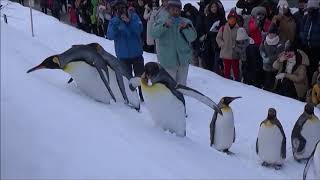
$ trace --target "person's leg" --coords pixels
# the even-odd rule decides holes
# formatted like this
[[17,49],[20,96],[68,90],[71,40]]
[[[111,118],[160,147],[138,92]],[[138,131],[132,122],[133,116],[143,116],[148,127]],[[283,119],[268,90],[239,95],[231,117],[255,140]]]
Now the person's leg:
[[182,85],[186,86],[187,82],[187,78],[188,74],[189,65],[185,65],[187,66],[179,66],[177,72],[177,83]]
[[213,69],[215,73],[220,75],[221,74],[220,69],[220,62],[221,60],[219,56],[219,52],[217,51],[215,51],[214,60],[214,65]]
[[236,81],[239,81],[240,80],[239,73],[239,60],[232,60],[231,63],[233,74]]
[[176,81],[177,81],[177,67],[173,68],[164,68],[172,78]]
[[125,65],[129,73],[130,72],[132,75],[132,70],[133,70],[132,66],[132,62],[128,59],[120,59],[120,61],[122,61],[124,65]]
[[[133,61],[133,65],[134,75],[137,76],[141,77],[142,73],[143,75],[144,69],[144,60],[143,56],[141,56],[139,57],[134,59]],[[139,91],[139,96],[141,101],[143,102],[144,100],[141,88],[140,86],[138,87]]]
[[231,72],[230,74],[231,68],[231,60],[224,59],[223,61],[224,67],[224,77],[228,79],[230,79],[230,76]]

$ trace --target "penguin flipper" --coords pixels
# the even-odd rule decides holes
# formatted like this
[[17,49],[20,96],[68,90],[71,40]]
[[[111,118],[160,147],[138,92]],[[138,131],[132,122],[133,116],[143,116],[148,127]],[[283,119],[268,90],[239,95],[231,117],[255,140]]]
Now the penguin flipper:
[[115,71],[117,82],[118,85],[122,95],[126,103],[128,104],[129,102],[125,89],[123,77],[119,71]]
[[260,153],[259,152],[258,139],[257,137],[256,142],[256,154]]
[[286,137],[282,126],[279,120],[277,118],[275,122],[276,125],[279,129],[283,137],[281,148],[281,156],[284,160],[286,157]]
[[236,138],[235,127],[234,128],[234,132],[233,143],[234,143]]
[[70,78],[67,83],[70,84],[72,81],[73,83],[73,78]]
[[[105,85],[105,86],[108,90],[108,91],[110,94],[113,100],[116,102],[116,99],[107,81],[103,72],[102,73],[102,69],[97,66],[95,66],[101,78]],[[108,74],[108,72],[105,73]]]
[[297,152],[301,152],[304,149],[306,142],[305,138],[301,135],[302,128],[305,123],[307,120],[308,119],[305,114],[302,114],[299,118],[295,124],[293,129],[292,132],[291,136],[292,144],[293,146],[296,144],[292,141],[296,139],[299,141],[298,146],[299,147],[294,147],[292,148],[296,149]]
[[310,167],[311,163],[313,160],[313,155],[311,155],[306,164],[306,165],[304,169],[303,176],[303,180],[305,180],[307,176],[308,171]]
[[176,90],[185,95],[192,97],[205,104],[211,108],[213,109],[220,114],[222,114],[222,112],[221,110],[215,102],[214,102],[208,97],[204,95],[198,91],[194,89],[178,84],[176,87]]
[[215,129],[215,125],[217,118],[218,113],[216,112],[214,112],[214,114],[212,118],[212,120],[210,124],[210,145],[211,147],[214,143]]

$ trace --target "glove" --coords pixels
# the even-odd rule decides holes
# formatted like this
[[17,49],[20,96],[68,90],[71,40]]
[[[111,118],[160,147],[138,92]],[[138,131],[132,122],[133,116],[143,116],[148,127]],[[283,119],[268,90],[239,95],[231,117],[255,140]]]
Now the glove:
[[262,56],[263,62],[264,64],[268,64],[270,61],[268,57],[264,56]]
[[220,20],[219,20],[215,22],[214,22],[210,29],[211,32],[218,32],[219,31],[218,27],[220,24]]
[[275,78],[278,80],[281,79],[281,80],[285,77],[285,73],[279,73],[278,76],[277,74]]
[[199,39],[200,42],[203,42],[207,37],[206,33],[205,35],[202,35]]

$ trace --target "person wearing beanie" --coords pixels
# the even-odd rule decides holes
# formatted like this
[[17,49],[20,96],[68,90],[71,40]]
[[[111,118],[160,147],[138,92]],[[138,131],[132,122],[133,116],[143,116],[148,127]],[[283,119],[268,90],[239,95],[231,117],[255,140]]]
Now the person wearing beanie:
[[261,43],[265,37],[268,31],[271,24],[271,21],[266,18],[267,15],[265,7],[259,6],[252,9],[251,16],[248,22],[248,27],[247,31],[249,36],[254,40],[255,44],[259,47]]
[[277,60],[278,56],[284,49],[284,45],[280,42],[278,34],[278,29],[277,25],[273,23],[272,25],[271,25],[265,40],[262,43],[260,47],[260,54],[263,60],[263,72],[264,76],[263,89],[267,90],[268,91],[273,91],[274,89],[275,77],[277,73],[275,69],[273,67],[273,63]]
[[193,51],[190,45],[197,37],[197,33],[190,20],[186,18],[181,17],[181,11],[182,5],[180,0],[169,0],[167,3],[167,8],[168,14],[164,16],[159,17],[159,19],[155,21],[151,33],[152,37],[158,40],[158,45],[157,49],[158,59],[162,67],[176,80],[178,84],[186,85],[187,78],[189,65],[192,59],[192,55]]
[[308,68],[308,79],[311,84],[311,82],[313,73],[316,71],[318,62],[319,62],[320,58],[320,50],[319,52],[320,46],[320,17],[319,6],[320,0],[309,0],[307,5],[307,9],[308,13],[305,17],[305,23],[304,21],[303,31],[301,34],[304,47],[308,49],[308,54],[310,61],[310,65]]
[[273,63],[273,68],[279,72],[276,76],[276,92],[281,95],[293,98],[300,100],[305,100],[305,96],[307,92],[308,87],[307,70],[307,66],[309,66],[309,60],[307,55],[302,51],[296,48],[295,44],[288,41],[285,44],[284,51],[280,54],[278,59]]
[[240,81],[239,72],[239,57],[236,57],[234,52],[234,48],[236,43],[237,32],[239,27],[236,23],[237,21],[237,15],[235,11],[230,11],[230,12],[227,17],[228,19],[226,24],[220,28],[216,38],[217,43],[220,48],[221,48],[220,53],[220,58],[223,59],[224,69],[224,77],[230,79],[231,79],[231,68],[234,76],[234,80]]
[[245,29],[240,27],[237,31],[236,41],[235,46],[233,49],[234,56],[233,54],[233,56],[240,60],[239,63],[240,63],[239,66],[240,76],[239,80],[243,79],[241,78],[244,77],[248,77],[245,75],[246,71],[243,71],[243,67],[245,67],[245,64],[247,60],[247,57],[246,50],[249,44],[249,37],[247,34]]

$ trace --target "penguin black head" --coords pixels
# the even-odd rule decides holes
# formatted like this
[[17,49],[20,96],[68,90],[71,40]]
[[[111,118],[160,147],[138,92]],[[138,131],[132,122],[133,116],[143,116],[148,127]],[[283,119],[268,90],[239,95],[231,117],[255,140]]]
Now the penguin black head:
[[240,98],[242,97],[223,97],[220,102],[224,105],[228,105],[227,106],[233,101],[236,99]]
[[159,64],[155,62],[149,62],[145,64],[144,71],[144,77],[141,77],[147,79],[151,79],[157,75],[159,73],[160,69]]
[[276,119],[277,115],[276,110],[273,108],[269,108],[268,113],[268,117],[267,118],[268,120],[272,120]]
[[35,66],[35,67],[28,70],[27,73],[29,73],[36,70],[43,69],[61,69],[59,59],[59,57],[55,55],[53,56],[51,56],[45,59],[42,63],[37,66]]
[[314,113],[314,105],[311,103],[307,103],[305,106],[304,110],[306,114],[307,113],[309,115],[313,115]]

